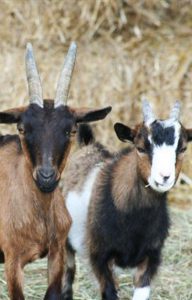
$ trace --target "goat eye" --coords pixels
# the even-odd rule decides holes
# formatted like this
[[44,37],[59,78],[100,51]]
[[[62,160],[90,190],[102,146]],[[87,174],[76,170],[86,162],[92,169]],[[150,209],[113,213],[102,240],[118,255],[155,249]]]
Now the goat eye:
[[186,151],[187,147],[184,147],[180,149],[179,153],[184,153]]
[[68,137],[73,137],[75,135],[77,131],[75,130],[71,131],[65,131],[65,135]]
[[141,153],[146,153],[146,150],[145,149],[141,147],[137,147],[138,152]]
[[71,133],[70,131],[65,131],[65,133],[66,137],[70,137]]
[[25,130],[23,124],[18,124],[17,127],[20,134],[24,134],[25,132]]

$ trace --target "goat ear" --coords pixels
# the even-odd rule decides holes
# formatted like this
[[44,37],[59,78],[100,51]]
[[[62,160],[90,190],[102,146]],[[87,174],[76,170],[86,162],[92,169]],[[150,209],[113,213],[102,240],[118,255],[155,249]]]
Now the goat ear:
[[20,108],[15,108],[7,110],[0,112],[0,123],[9,124],[18,123],[20,120],[20,118],[22,114],[27,108],[28,107],[18,107]]
[[135,137],[135,133],[134,129],[129,128],[129,127],[121,123],[115,123],[114,128],[115,131],[117,136],[120,140],[124,142],[129,141],[133,142]]
[[86,122],[92,122],[104,119],[109,113],[112,109],[112,107],[110,106],[107,107],[102,109],[85,109],[87,108],[82,109],[78,109],[74,110],[74,112],[76,120],[77,123]]
[[186,129],[187,137],[187,141],[190,142],[192,141],[192,129]]

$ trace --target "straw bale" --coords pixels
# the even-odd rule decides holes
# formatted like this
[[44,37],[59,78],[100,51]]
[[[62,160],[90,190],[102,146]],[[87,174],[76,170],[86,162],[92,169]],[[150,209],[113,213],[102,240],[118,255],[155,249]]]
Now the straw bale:
[[[177,98],[182,100],[182,120],[186,126],[191,126],[192,90],[191,80],[192,76],[192,42],[191,38],[192,22],[192,1],[187,0],[163,1],[148,0],[142,1],[88,0],[67,0],[63,1],[55,0],[30,1],[22,0],[17,1],[9,0],[2,0],[0,4],[0,18],[1,22],[0,33],[1,47],[0,66],[2,73],[0,80],[0,101],[1,109],[8,107],[27,103],[27,91],[25,82],[24,59],[24,50],[27,41],[31,41],[34,46],[39,68],[41,75],[45,97],[54,97],[56,83],[61,65],[68,46],[71,40],[76,40],[78,44],[78,58],[70,94],[69,104],[76,106],[96,106],[113,105],[113,111],[110,117],[97,126],[97,135],[99,140],[112,146],[122,147],[122,144],[118,142],[113,131],[113,122],[120,121],[133,125],[141,119],[141,97],[144,95],[148,97],[158,115],[166,117],[172,104]],[[192,176],[192,170],[191,161],[183,167],[188,176]],[[1,126],[3,132],[7,132],[7,126]],[[190,147],[188,158],[192,152]]]

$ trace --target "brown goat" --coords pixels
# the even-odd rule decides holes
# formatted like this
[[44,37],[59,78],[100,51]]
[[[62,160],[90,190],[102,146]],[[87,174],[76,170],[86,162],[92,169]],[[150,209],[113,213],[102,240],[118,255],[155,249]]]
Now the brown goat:
[[57,186],[66,162],[77,127],[79,122],[87,122],[102,119],[111,111],[110,107],[98,110],[82,109],[72,109],[66,105],[69,87],[76,55],[76,45],[72,43],[67,55],[60,77],[55,100],[43,100],[41,84],[36,66],[31,44],[27,45],[26,60],[26,68],[30,102],[29,106],[8,110],[0,113],[0,123],[17,123],[19,135],[0,136],[0,256],[1,262],[5,262],[5,269],[9,293],[11,300],[24,300],[23,290],[23,268],[26,264],[44,256],[48,254],[48,288],[44,299],[51,300],[61,299],[61,284],[65,262],[65,243],[71,221],[60,191]]

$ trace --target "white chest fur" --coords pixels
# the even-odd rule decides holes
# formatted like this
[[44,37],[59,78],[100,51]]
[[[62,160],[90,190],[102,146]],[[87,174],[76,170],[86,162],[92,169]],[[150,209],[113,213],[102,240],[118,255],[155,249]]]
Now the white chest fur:
[[98,173],[100,169],[100,167],[95,167],[88,175],[80,192],[74,191],[69,191],[69,192],[66,199],[67,210],[68,209],[70,214],[72,218],[72,225],[69,234],[69,239],[71,244],[73,248],[78,254],[83,255],[85,254],[86,247],[85,246],[85,242],[86,226],[88,210],[90,200],[93,187]]

